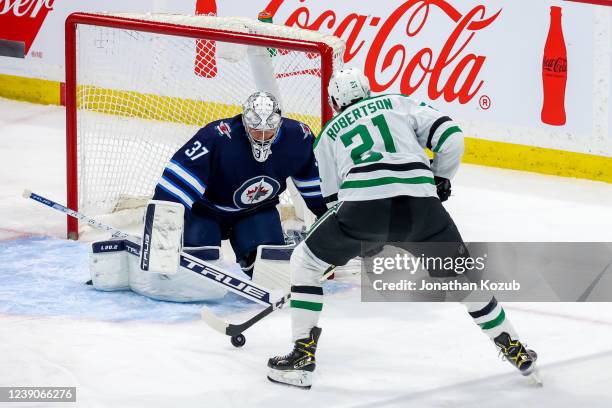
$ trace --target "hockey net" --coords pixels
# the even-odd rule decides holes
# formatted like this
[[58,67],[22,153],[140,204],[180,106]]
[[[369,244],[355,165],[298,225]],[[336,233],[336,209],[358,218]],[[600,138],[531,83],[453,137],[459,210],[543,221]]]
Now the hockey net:
[[[159,14],[89,14],[75,13],[66,22],[66,70],[68,206],[119,226],[139,221],[143,206],[152,195],[164,167],[174,152],[196,133],[199,128],[214,120],[233,116],[241,112],[241,103],[255,90],[270,90],[280,98],[283,115],[304,122],[316,133],[331,115],[327,105],[326,86],[332,71],[341,65],[344,48],[343,40],[312,31],[271,24],[249,19]],[[283,218],[304,218],[304,207],[299,195],[286,193],[280,199]],[[72,239],[88,228],[69,220],[68,234]]]

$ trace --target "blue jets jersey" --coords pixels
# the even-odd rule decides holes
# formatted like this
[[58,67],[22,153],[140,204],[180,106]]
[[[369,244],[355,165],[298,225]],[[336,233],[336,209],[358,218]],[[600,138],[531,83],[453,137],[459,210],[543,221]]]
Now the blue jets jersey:
[[195,204],[224,215],[239,214],[256,208],[276,204],[279,195],[286,189],[286,179],[290,176],[310,210],[317,216],[322,215],[327,209],[321,194],[319,174],[313,150],[314,137],[307,125],[284,117],[276,138],[271,147],[271,154],[264,163],[257,162],[252,155],[251,145],[240,115],[212,122],[202,128],[181,148],[176,152],[164,170],[155,190],[154,199],[184,203],[189,214]]

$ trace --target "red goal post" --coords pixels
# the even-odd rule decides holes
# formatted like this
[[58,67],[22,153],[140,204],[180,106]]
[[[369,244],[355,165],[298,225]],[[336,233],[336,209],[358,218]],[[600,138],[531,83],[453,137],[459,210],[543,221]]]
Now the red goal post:
[[[144,193],[140,190],[134,195],[145,196],[151,193],[156,179],[150,180],[165,164],[172,152],[194,134],[193,130],[216,118],[236,112],[236,105],[250,92],[255,91],[248,67],[252,53],[261,57],[263,48],[269,52],[278,89],[290,115],[308,121],[315,133],[332,116],[326,87],[334,68],[341,67],[345,44],[337,38],[306,30],[273,25],[252,20],[197,16],[155,15],[123,15],[72,13],[65,22],[67,202],[69,208],[86,212],[91,209],[90,216],[115,210],[119,197],[131,196],[131,191],[112,193],[114,197],[106,197],[103,186],[112,191],[122,182],[111,174],[126,173],[146,185]],[[165,144],[166,135],[182,134],[165,152],[142,153],[148,146]],[[132,157],[150,155],[154,156],[130,168],[131,159],[113,159],[131,148],[136,149]],[[79,231],[78,221],[68,216],[68,238],[77,239]],[[209,75],[201,71],[223,52],[218,69]],[[138,147],[139,140],[166,126],[171,126],[162,134]],[[163,162],[145,175],[135,174],[153,162]],[[192,97],[183,97],[182,93],[192,93]],[[318,112],[314,116],[312,111],[314,104]],[[286,84],[281,81],[295,81]]]

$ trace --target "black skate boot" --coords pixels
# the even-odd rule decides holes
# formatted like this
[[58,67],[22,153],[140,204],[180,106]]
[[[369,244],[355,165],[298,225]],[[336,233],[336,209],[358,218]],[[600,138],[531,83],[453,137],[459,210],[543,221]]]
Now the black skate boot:
[[318,341],[322,330],[317,327],[312,327],[309,338],[296,340],[293,351],[286,355],[273,357],[269,359],[268,364],[269,369],[268,378],[272,382],[295,386],[301,388],[310,389],[312,384],[312,374],[316,367],[315,354]]
[[519,340],[512,340],[509,334],[504,332],[494,339],[495,344],[499,347],[501,353],[505,359],[518,369],[523,376],[531,376],[537,383],[541,384],[541,380],[535,363],[537,359],[537,354],[535,351],[525,348]]

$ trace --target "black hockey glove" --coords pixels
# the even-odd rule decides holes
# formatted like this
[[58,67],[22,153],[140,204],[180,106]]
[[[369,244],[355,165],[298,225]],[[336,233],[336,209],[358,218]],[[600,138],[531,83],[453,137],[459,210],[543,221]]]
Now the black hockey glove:
[[434,178],[436,186],[437,192],[437,194],[441,202],[443,202],[447,200],[451,194],[451,183],[449,179],[444,178],[435,176]]

